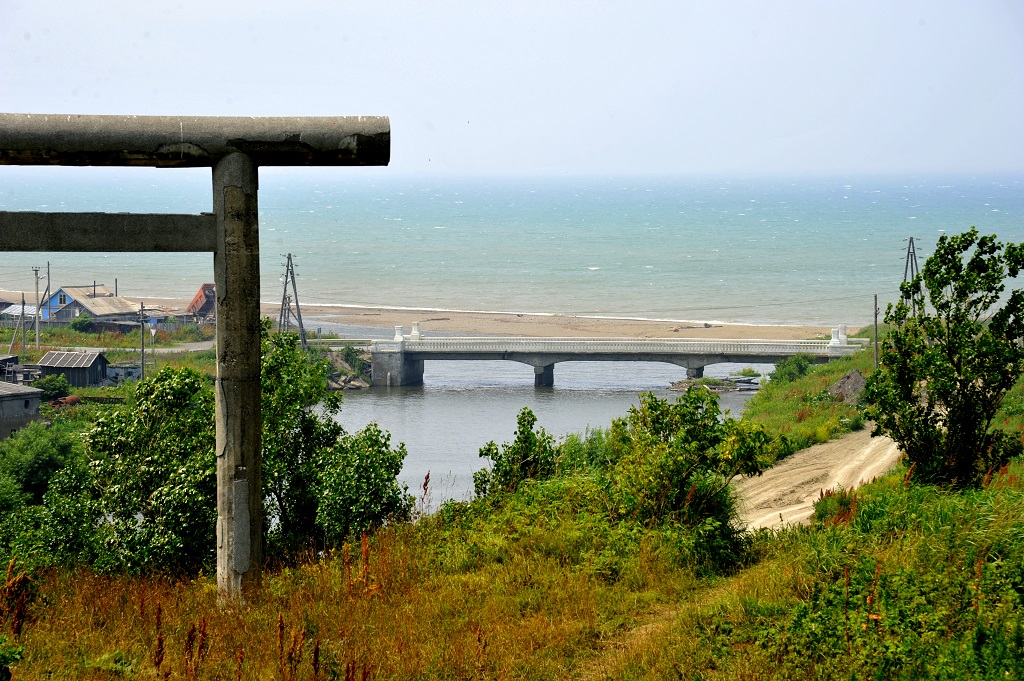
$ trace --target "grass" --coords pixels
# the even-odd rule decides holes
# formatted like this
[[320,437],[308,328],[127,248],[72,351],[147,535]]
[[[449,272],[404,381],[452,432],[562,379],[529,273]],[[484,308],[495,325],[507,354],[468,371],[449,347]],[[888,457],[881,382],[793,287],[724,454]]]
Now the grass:
[[748,402],[743,413],[743,419],[762,425],[775,435],[784,435],[791,443],[790,451],[794,451],[819,443],[827,441],[863,426],[863,420],[856,407],[834,399],[827,389],[851,370],[858,370],[866,377],[873,372],[873,353],[868,349],[828,363],[813,366],[807,376],[787,383],[768,381]]
[[[449,504],[411,525],[394,525],[301,564],[269,571],[259,592],[242,609],[218,609],[213,576],[179,580],[99,575],[87,570],[43,570],[11,588],[20,573],[16,565],[0,585],[0,659],[20,657],[11,667],[18,679],[208,678],[213,679],[589,679],[1024,678],[1024,465],[1018,462],[989,476],[984,489],[960,494],[909,484],[903,468],[863,488],[822,495],[812,526],[751,534],[746,559],[731,571],[714,573],[695,561],[689,546],[670,530],[609,520],[607,495],[590,472],[604,453],[608,433],[598,430],[569,438],[555,478],[527,482],[500,503]],[[822,391],[850,369],[870,370],[871,352],[813,369],[808,377],[764,391],[751,417],[794,438],[838,431],[850,409],[821,397]],[[1024,415],[1024,393],[1015,392],[1003,409],[1010,423]],[[21,592],[27,605],[19,625],[16,614]]]

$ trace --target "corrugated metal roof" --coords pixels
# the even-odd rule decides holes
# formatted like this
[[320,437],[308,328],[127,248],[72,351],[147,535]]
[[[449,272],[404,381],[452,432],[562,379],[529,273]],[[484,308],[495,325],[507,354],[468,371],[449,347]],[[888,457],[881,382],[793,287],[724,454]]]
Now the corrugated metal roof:
[[79,304],[84,309],[93,317],[98,317],[110,315],[119,315],[138,314],[139,310],[139,305],[124,298],[116,297],[104,297],[102,298],[79,298],[75,299],[75,303]]
[[0,381],[0,396],[7,396],[30,397],[37,396],[43,392],[42,390],[37,388],[10,383]]
[[[2,310],[0,310],[0,314],[4,314],[20,316],[22,312],[22,306],[19,302],[19,304],[10,305]],[[25,304],[24,309],[26,317],[34,317],[36,312],[36,306]]]
[[92,366],[102,355],[102,353],[88,352],[51,351],[46,353],[38,363],[39,366],[80,368]]
[[95,293],[95,297],[111,297],[115,294],[104,285],[98,283],[95,287],[91,285],[83,286],[66,286],[59,289],[65,292],[72,299],[77,300],[84,298],[93,298]]

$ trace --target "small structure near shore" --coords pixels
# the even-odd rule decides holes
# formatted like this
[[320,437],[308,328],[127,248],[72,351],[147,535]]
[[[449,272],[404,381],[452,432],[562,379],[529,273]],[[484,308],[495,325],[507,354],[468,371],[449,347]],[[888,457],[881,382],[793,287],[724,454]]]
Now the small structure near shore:
[[107,367],[109,363],[105,356],[101,353],[95,352],[72,352],[50,351],[37,363],[43,377],[56,374],[63,374],[67,379],[70,385],[74,387],[82,387],[98,385],[107,377]]
[[0,439],[5,439],[18,429],[39,418],[39,407],[42,393],[41,389],[10,383],[0,382]]

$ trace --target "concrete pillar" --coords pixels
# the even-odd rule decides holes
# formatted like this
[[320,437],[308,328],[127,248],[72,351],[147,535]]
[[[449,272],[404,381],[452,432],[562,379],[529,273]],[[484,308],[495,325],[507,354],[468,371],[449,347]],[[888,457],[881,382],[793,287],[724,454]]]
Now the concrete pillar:
[[395,342],[399,342],[403,341],[403,326],[399,325],[395,325],[395,334],[393,339]]
[[410,337],[411,340],[420,340],[422,337],[419,327],[419,323],[415,321],[412,325],[412,329]]
[[535,387],[550,387],[554,385],[554,364],[551,364],[543,366],[535,366]]
[[704,374],[704,366],[698,367],[687,367],[687,379],[696,379],[703,378]]
[[237,603],[259,586],[263,559],[262,544],[261,439],[259,311],[260,289],[257,188],[257,166],[247,155],[232,152],[213,166],[214,209],[217,233],[214,259],[217,319],[216,436],[217,474],[217,575],[218,595],[223,604]]
[[404,386],[419,385],[423,383],[423,376],[424,360],[408,359],[400,343],[396,343],[393,347],[385,349],[381,348],[371,353],[371,384],[377,386]]

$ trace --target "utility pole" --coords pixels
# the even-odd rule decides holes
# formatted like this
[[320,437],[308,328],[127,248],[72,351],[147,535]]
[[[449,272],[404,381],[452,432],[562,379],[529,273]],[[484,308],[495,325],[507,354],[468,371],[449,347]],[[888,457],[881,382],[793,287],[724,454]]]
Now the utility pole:
[[40,346],[40,333],[39,324],[40,312],[39,305],[40,307],[39,288],[39,275],[40,267],[32,267],[35,277],[36,302],[35,317],[35,346],[38,350]]
[[[284,285],[281,310],[279,317],[278,332],[280,333],[290,330],[290,324],[292,316],[296,318],[301,345],[304,350],[308,350],[306,335],[301,315],[297,292],[296,278],[292,255],[287,253],[286,271],[282,279]],[[292,287],[292,296],[288,292],[289,281]],[[293,313],[291,305],[293,299],[295,304],[295,310]]]
[[140,373],[140,381],[145,380],[145,342],[144,303],[140,303],[140,309],[139,316],[140,328],[141,350]]
[[876,371],[879,365],[879,349],[878,326],[878,315],[879,311],[878,306],[878,295],[874,293],[874,367]]
[[52,313],[52,305],[50,301],[50,264],[47,260],[46,288],[42,299],[47,302],[47,312],[46,319],[49,320]]
[[[914,237],[907,238],[908,244],[905,265],[904,277],[903,281],[906,283],[913,281],[919,274]],[[912,312],[917,315],[917,298],[912,295],[911,300]]]

